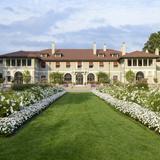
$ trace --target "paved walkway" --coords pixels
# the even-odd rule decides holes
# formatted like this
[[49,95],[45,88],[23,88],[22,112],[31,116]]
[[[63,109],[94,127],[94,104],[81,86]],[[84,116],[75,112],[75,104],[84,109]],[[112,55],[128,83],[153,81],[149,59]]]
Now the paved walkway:
[[91,89],[93,89],[89,86],[84,86],[78,85],[80,86],[77,85],[75,86],[66,87],[65,90],[68,92],[91,92]]

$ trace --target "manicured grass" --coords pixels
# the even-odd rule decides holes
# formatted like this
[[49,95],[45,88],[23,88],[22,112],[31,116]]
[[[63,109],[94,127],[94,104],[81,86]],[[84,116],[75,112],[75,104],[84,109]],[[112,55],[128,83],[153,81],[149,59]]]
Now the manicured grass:
[[97,97],[90,93],[68,93],[55,103],[48,109],[28,123],[14,135],[10,137],[0,137],[0,160],[160,160],[160,136],[128,117],[118,112]]

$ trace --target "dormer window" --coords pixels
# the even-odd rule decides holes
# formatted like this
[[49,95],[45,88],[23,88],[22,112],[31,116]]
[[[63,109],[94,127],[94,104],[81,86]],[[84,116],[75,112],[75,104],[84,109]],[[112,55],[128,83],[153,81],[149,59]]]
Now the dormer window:
[[55,57],[62,57],[62,53],[55,53],[55,55],[54,53]]
[[39,55],[41,56],[39,57],[49,57],[49,54],[43,53]]
[[111,53],[110,56],[115,57],[119,57],[119,54],[117,53]]
[[98,52],[98,57],[105,57],[105,53],[101,52],[99,54]]

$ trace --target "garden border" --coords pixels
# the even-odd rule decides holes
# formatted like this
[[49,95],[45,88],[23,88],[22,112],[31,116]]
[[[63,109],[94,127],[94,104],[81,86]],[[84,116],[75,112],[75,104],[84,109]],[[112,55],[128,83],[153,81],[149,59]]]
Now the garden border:
[[14,133],[17,129],[21,127],[23,124],[34,116],[39,114],[45,109],[48,107],[49,107],[49,105],[62,96],[67,92],[65,91],[60,91],[62,92],[57,92],[57,93],[47,98],[45,98],[36,103],[29,106],[25,107],[21,110],[14,113],[7,117],[1,118],[0,119],[0,134],[6,135],[10,135]]
[[160,114],[158,112],[154,112],[150,110],[147,108],[145,108],[136,103],[117,99],[107,93],[103,93],[99,91],[94,89],[93,91],[92,89],[92,93],[104,100],[110,104],[118,110],[123,113],[128,115],[136,120],[137,120],[149,128],[154,130],[160,134]]

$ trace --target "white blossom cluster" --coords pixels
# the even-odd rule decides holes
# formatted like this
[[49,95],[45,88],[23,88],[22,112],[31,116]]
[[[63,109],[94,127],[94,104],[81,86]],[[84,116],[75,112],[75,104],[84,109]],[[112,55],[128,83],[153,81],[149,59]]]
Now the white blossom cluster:
[[37,86],[33,87],[24,91],[22,91],[14,92],[10,94],[0,93],[0,110],[1,114],[0,117],[4,117],[8,116],[16,111],[17,111],[23,108],[40,101],[41,100],[52,95],[58,91],[59,90],[61,90],[61,88],[48,87],[44,87]]
[[160,114],[157,112],[152,111],[147,108],[140,106],[140,105],[133,102],[123,101],[125,100],[120,100],[106,93],[103,93],[97,90],[92,90],[93,93],[113,106],[118,110],[126,114],[139,121],[143,124],[150,128],[155,130],[156,132],[160,133]]
[[147,90],[143,89],[143,87],[140,89],[137,88],[129,85],[123,86],[112,85],[112,86],[103,87],[103,88],[99,90],[103,92],[103,93],[107,93],[118,99],[134,102],[140,105],[150,109],[154,111],[159,111],[160,113],[160,92],[158,88],[152,89]]
[[60,91],[62,92],[57,92],[57,93],[53,95],[48,97],[48,98],[43,99],[40,101],[27,107],[24,107],[22,110],[15,112],[9,116],[4,118],[0,118],[0,134],[2,134],[9,135],[13,133],[22,125],[28,120],[34,116],[35,115],[39,114],[41,112],[57,99],[66,93],[64,92],[66,91]]

